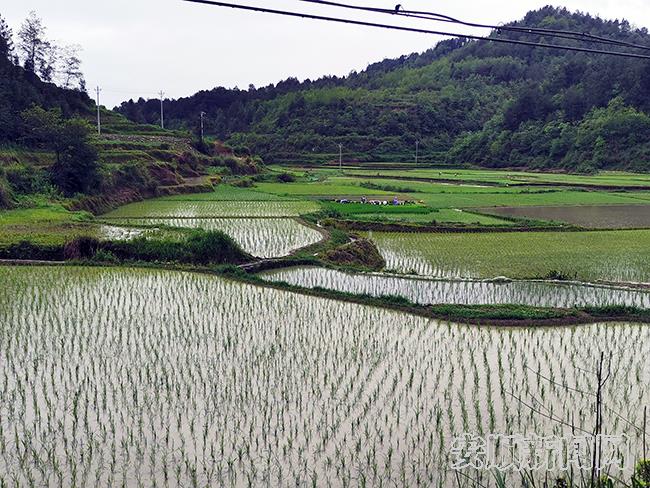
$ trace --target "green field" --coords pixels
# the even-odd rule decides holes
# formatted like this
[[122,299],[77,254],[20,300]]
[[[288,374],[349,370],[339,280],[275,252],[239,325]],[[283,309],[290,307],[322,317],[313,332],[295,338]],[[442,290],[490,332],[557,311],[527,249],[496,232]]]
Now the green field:
[[586,281],[600,280],[625,282],[650,281],[650,230],[627,231],[555,232],[465,233],[369,233],[370,238],[376,243],[387,262],[387,268],[407,273],[413,271],[419,274],[443,277],[490,278],[501,276],[513,278],[542,278],[555,274]]
[[633,194],[584,191],[576,191],[566,190],[541,193],[457,193],[424,193],[412,194],[420,201],[434,208],[465,208],[511,206],[568,205],[578,205],[629,204],[640,203],[638,198],[634,198]]
[[91,218],[90,214],[83,212],[71,212],[60,205],[51,205],[43,207],[20,209],[16,209],[0,211],[0,226],[6,226],[30,224],[74,222],[78,222],[88,220]]
[[[359,220],[398,221],[416,223],[429,223],[433,222],[486,225],[512,225],[512,222],[495,217],[478,216],[458,210],[497,207],[571,206],[596,205],[632,205],[650,201],[650,193],[642,191],[613,191],[553,186],[553,182],[574,183],[578,186],[593,184],[617,184],[628,186],[641,185],[650,180],[648,176],[629,173],[606,173],[596,176],[560,175],[544,175],[532,173],[477,170],[418,170],[380,171],[384,178],[370,178],[376,171],[347,170],[347,176],[334,169],[320,170],[291,170],[298,180],[290,183],[278,183],[260,182],[255,185],[257,191],[278,196],[308,199],[329,199],[344,198],[358,200],[363,196],[391,201],[394,197],[419,203],[417,207],[401,207],[397,209],[356,204],[345,206],[325,204],[325,208],[333,208],[347,219]],[[436,178],[454,181],[458,183],[421,181],[407,178]],[[548,186],[530,186],[525,183],[548,182]],[[390,179],[391,174],[405,179]]]
[[334,179],[324,181],[310,182],[278,183],[260,182],[254,186],[261,191],[278,195],[290,196],[313,197],[329,197],[352,196],[360,196],[383,195],[390,197],[395,196],[394,192],[378,190],[371,190],[352,183],[340,183]]
[[549,184],[551,187],[553,183],[576,185],[628,186],[650,186],[650,175],[646,174],[608,171],[593,175],[584,175],[549,173],[539,173],[515,171],[509,171],[453,169],[424,169],[400,170],[392,170],[388,168],[379,170],[348,169],[346,173],[356,175],[369,175],[373,176],[380,175],[388,177],[395,176],[410,176],[418,178],[426,178],[458,181],[463,182],[479,182],[502,185]]
[[214,191],[206,193],[187,194],[168,196],[159,198],[158,200],[175,201],[257,201],[280,200],[286,200],[283,197],[247,188],[242,188],[224,184],[219,184],[214,186]]
[[193,199],[185,200],[174,200],[156,199],[126,205],[104,215],[105,219],[126,218],[226,218],[256,217],[260,218],[271,217],[292,217],[320,210],[319,203],[311,201],[237,201],[197,200]]
[[429,212],[424,213],[370,214],[365,213],[359,214],[351,214],[349,218],[362,221],[385,221],[424,224],[440,223],[443,224],[476,224],[486,226],[515,226],[516,222],[486,215],[482,215],[459,209],[435,209]]

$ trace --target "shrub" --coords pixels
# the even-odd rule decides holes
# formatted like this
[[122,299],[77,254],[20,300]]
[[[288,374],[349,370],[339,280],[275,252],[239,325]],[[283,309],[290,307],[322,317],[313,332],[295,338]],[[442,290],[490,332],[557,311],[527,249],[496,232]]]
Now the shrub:
[[354,266],[361,266],[365,268],[380,270],[385,267],[385,261],[373,243],[366,239],[358,239],[358,240],[345,244],[327,252],[323,257],[324,260],[337,265]]
[[64,247],[63,254],[64,259],[69,260],[73,260],[90,259],[94,257],[98,251],[100,244],[98,240],[90,237],[82,236],[83,237],[78,237],[66,243]]
[[646,487],[650,486],[650,460],[644,459],[637,463],[633,479],[633,486],[638,487]]
[[120,167],[116,172],[114,178],[114,184],[118,187],[129,187],[143,189],[150,189],[155,185],[147,168],[143,165],[138,163],[129,163]]
[[149,239],[142,237],[127,241],[111,241],[100,244],[102,249],[109,252],[119,259],[126,260],[161,262],[175,262],[206,265],[211,264],[240,264],[249,260],[250,256],[241,249],[239,245],[223,232],[217,231],[210,231],[196,230],[191,232],[185,241],[176,241],[165,239]]
[[184,152],[180,154],[177,158],[179,164],[188,166],[194,169],[198,168],[198,160],[196,156],[192,153],[188,151],[184,151]]
[[6,169],[6,180],[15,192],[21,194],[44,193],[50,193],[52,189],[46,173],[36,168],[30,168],[21,165],[19,166],[12,166]]
[[21,242],[0,248],[0,258],[5,259],[36,260],[58,261],[63,259],[63,250],[62,246],[52,245],[38,245],[28,241],[21,241]]
[[254,184],[252,179],[248,178],[243,178],[234,182],[233,185],[238,187],[245,188],[249,188],[253,186]]
[[247,147],[242,145],[240,145],[233,148],[233,150],[234,154],[239,157],[248,156],[252,155],[251,154],[251,150]]
[[249,158],[243,159],[238,159],[232,156],[226,156],[223,160],[225,165],[231,170],[232,174],[255,174],[259,172],[258,168],[253,160]]
[[117,263],[119,260],[114,254],[109,251],[103,249],[99,249],[92,258],[94,262],[95,261],[103,263]]
[[0,178],[0,208],[10,208],[13,204],[13,200],[11,191],[8,184],[3,180],[5,179]]
[[245,256],[244,252],[234,240],[223,232],[216,231],[194,232],[187,241],[186,246],[193,263],[206,264],[216,263],[221,264],[242,262]]
[[280,174],[277,177],[277,181],[282,183],[286,183],[295,182],[296,178],[295,180],[295,176],[289,173],[285,172]]
[[555,270],[550,270],[543,278],[548,280],[565,281],[571,281],[577,279],[577,273],[572,273]]

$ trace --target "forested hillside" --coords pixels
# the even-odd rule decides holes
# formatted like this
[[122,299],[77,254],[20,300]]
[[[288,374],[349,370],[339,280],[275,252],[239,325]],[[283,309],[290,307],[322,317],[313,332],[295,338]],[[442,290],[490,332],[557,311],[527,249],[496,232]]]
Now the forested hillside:
[[77,47],[57,45],[48,39],[43,21],[33,11],[14,33],[0,15],[0,209],[40,209],[52,206],[100,211],[121,203],[159,194],[207,190],[212,188],[203,176],[209,171],[215,175],[249,174],[257,172],[260,160],[247,154],[234,154],[232,150],[215,141],[210,144],[194,144],[188,133],[168,131],[152,125],[135,124],[121,115],[101,108],[102,134],[98,135],[95,126],[96,105],[87,95]]
[[[35,105],[47,109],[59,109],[64,117],[92,113],[94,106],[85,91],[83,77],[79,69],[80,62],[73,47],[57,48],[44,37],[45,30],[39,18],[32,14],[25,22],[18,36],[18,45],[14,45],[12,30],[0,16],[0,143],[8,142],[19,143],[25,135],[25,125],[20,113]],[[54,83],[55,76],[61,80],[60,86]]]
[[[291,78],[272,86],[245,90],[217,88],[168,103],[165,122],[179,128],[195,129],[201,111],[207,112],[207,131],[236,145],[245,145],[271,162],[296,161],[324,161],[338,154],[338,144],[343,144],[346,159],[395,161],[412,160],[417,140],[424,160],[447,164],[475,164],[492,167],[517,167],[566,169],[587,172],[604,168],[650,170],[650,61],[479,41],[446,40],[426,52],[380,62],[344,78],[329,77],[303,82]],[[646,29],[635,29],[627,21],[608,21],[547,6],[510,25],[572,30],[650,46],[650,37]],[[118,110],[133,121],[155,123],[159,116],[158,101],[124,102]],[[557,39],[503,31],[491,35],[557,44]],[[561,39],[563,45],[575,42]]]

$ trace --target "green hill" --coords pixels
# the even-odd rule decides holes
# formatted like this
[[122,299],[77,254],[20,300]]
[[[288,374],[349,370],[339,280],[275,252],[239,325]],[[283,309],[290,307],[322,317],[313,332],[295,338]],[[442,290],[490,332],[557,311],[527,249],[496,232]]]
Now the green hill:
[[[79,72],[79,83],[76,89],[62,87],[50,81],[56,78],[54,68],[43,61],[46,57],[43,51],[33,58],[41,63],[30,63],[24,52],[13,47],[14,36],[0,15],[0,209],[9,208],[20,211],[52,208],[58,219],[64,210],[100,212],[116,205],[156,195],[211,190],[208,173],[216,179],[219,175],[256,173],[259,161],[248,154],[238,156],[229,148],[216,141],[198,144],[187,131],[164,130],[153,124],[135,123],[120,114],[101,108],[102,134],[98,135],[94,126],[97,107],[85,91],[83,77]],[[35,52],[48,46],[41,21],[35,14],[30,14],[29,21],[33,27]]]
[[[442,41],[426,52],[383,61],[343,78],[329,76],[313,81],[300,82],[291,78],[274,85],[246,90],[216,88],[168,103],[165,116],[170,127],[194,130],[200,111],[208,112],[207,131],[235,146],[246,146],[269,162],[321,162],[338,157],[338,143],[343,144],[347,160],[370,161],[411,161],[418,140],[424,162],[442,164],[473,164],[491,167],[524,167],[538,169],[562,169],[587,172],[607,168],[650,170],[650,61],[458,39]],[[646,29],[633,29],[627,21],[608,21],[559,8],[547,7],[528,13],[523,20],[510,25],[572,30],[650,46],[650,37]],[[155,123],[158,119],[157,101],[125,101],[118,110],[128,118],[139,123]],[[547,43],[577,44],[571,41],[521,33],[502,31],[491,35]],[[608,48],[597,43],[592,48]]]

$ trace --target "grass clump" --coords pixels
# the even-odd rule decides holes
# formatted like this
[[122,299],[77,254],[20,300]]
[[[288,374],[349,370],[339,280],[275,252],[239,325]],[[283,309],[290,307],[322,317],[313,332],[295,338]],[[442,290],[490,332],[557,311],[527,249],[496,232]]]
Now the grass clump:
[[222,232],[218,231],[211,231],[195,230],[190,232],[186,240],[179,241],[166,239],[156,240],[141,237],[129,241],[104,243],[101,248],[110,252],[119,259],[130,261],[151,261],[174,262],[203,265],[216,264],[239,264],[250,260],[250,256],[242,250],[240,246],[231,238]]
[[63,259],[63,246],[54,244],[35,243],[25,240],[15,243],[0,247],[0,259],[19,260],[32,260],[59,261]]
[[650,310],[627,306],[619,305],[607,305],[609,306],[593,307],[586,307],[582,309],[589,314],[596,317],[607,317],[611,318],[624,317],[650,317]]
[[8,184],[4,178],[0,178],[0,209],[7,209],[12,207],[13,203],[13,196],[10,188]]
[[385,267],[385,261],[373,243],[367,239],[359,239],[357,240],[328,251],[322,256],[324,261],[333,264],[343,266],[358,266],[369,269],[379,270]]
[[542,308],[511,304],[499,305],[455,305],[443,304],[432,306],[433,314],[454,320],[497,320],[543,320],[565,318],[576,314],[577,312],[572,310],[568,310],[547,308]]

